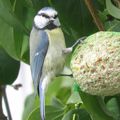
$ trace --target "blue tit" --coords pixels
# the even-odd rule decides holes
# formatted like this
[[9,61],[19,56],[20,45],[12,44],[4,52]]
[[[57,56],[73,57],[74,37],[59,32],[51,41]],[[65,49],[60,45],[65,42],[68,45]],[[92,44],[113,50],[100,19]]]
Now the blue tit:
[[66,55],[62,51],[66,48],[64,36],[62,31],[60,27],[60,23],[58,18],[58,14],[56,10],[50,7],[45,7],[41,9],[34,18],[33,28],[32,29],[30,35],[30,62],[32,78],[34,83],[35,94],[37,94],[37,90],[39,92],[40,100],[40,105],[41,119],[44,120],[45,120],[45,91],[50,81],[58,74],[62,71],[64,66],[65,62]]
[[37,92],[38,91],[40,98],[40,107],[41,119],[44,120],[45,120],[45,92],[47,87],[49,83],[53,78],[59,74],[60,74],[64,67],[66,55],[67,54],[71,52],[72,52],[73,48],[77,44],[81,42],[81,39],[76,42],[72,47],[68,48],[66,48],[64,36],[62,31],[60,27],[60,23],[58,18],[58,14],[56,10],[50,7],[45,7],[41,9],[34,18],[33,27],[30,34],[30,60],[31,72],[34,85],[35,93],[36,96]]

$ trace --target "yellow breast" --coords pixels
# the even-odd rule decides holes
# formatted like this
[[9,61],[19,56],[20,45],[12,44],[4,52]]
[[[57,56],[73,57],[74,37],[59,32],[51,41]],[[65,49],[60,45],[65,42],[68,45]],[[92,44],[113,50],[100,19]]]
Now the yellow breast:
[[65,57],[63,53],[62,52],[63,49],[66,48],[64,36],[62,30],[59,28],[57,28],[53,30],[46,30],[47,33],[49,38],[49,44],[48,51],[46,55],[44,66],[45,66],[45,71],[49,71],[50,73],[50,71],[56,74],[58,74],[63,69],[65,61]]

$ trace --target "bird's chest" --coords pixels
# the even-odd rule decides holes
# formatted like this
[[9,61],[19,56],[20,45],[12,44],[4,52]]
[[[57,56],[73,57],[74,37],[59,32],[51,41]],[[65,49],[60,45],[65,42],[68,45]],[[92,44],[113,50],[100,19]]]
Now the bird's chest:
[[65,57],[63,53],[62,54],[62,50],[67,46],[65,46],[65,42],[64,37],[62,32],[58,30],[59,31],[53,31],[49,33],[48,32],[49,40],[49,45],[47,54],[46,54],[44,66],[45,66],[44,68],[46,72],[50,72],[51,70],[51,73],[58,74],[61,70],[62,72],[62,70],[64,66],[65,61]]

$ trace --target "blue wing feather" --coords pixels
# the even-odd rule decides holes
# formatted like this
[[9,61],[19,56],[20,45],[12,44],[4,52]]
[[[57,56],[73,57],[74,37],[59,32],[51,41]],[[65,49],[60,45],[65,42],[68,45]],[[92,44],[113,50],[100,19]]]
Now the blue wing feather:
[[46,54],[48,49],[49,43],[48,37],[46,33],[47,32],[41,31],[40,34],[40,42],[37,43],[39,43],[37,47],[36,48],[35,53],[34,53],[32,62],[31,66],[32,76],[34,82],[35,92],[35,96],[38,88],[39,92],[40,98],[40,105],[41,119],[44,120],[45,120],[45,100],[44,89],[42,87],[42,77],[41,79],[42,74],[42,70]]
[[44,62],[45,57],[48,49],[49,44],[48,37],[46,33],[47,32],[41,31],[40,34],[40,40],[38,41],[40,41],[37,47],[36,46],[35,54],[33,56],[32,65],[31,63],[32,77],[34,82],[34,86],[37,87],[38,87],[39,82],[42,74],[42,69]]

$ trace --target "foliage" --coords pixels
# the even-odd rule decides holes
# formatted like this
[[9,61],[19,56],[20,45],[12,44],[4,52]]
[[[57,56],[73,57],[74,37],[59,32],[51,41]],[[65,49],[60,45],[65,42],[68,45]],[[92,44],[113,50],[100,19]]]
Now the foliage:
[[12,84],[12,83],[16,78],[18,74],[19,70],[20,64],[19,62],[11,58],[3,49],[4,48],[0,48],[0,85],[11,84]]
[[[77,39],[85,35],[90,35],[98,31],[93,19],[85,3],[85,1],[81,0],[43,0],[45,1],[39,0],[0,0],[0,45],[2,49],[0,49],[0,84],[9,84],[13,82],[17,76],[19,68],[19,61],[23,61],[29,64],[29,34],[32,27],[32,23],[34,15],[36,14],[38,10],[45,6],[52,6],[58,11],[62,29],[66,38],[66,42],[67,46],[72,45],[75,41]],[[118,119],[120,115],[120,103],[119,96],[107,97],[100,99],[96,96],[92,96],[82,92],[83,91],[77,89],[70,90],[74,83],[73,79],[66,77],[62,77],[58,78],[50,84],[48,90],[46,94],[46,113],[47,119],[52,120],[94,120],[109,120]],[[98,13],[97,15],[100,17],[100,21],[103,23],[105,30],[116,31],[120,31],[120,27],[119,2],[117,6],[115,0],[111,1],[112,0],[93,0],[93,4]],[[38,100],[35,101],[35,105],[31,105],[32,99],[33,97],[29,96],[26,100],[26,102],[23,116],[23,120],[30,120],[34,119],[39,120],[39,107],[38,109],[39,104]],[[65,64],[69,65],[69,58]],[[8,57],[11,56],[12,58]],[[76,88],[76,86],[73,87]],[[4,53],[3,50],[4,49]]]

